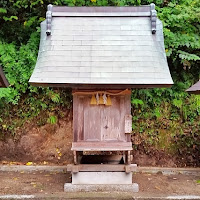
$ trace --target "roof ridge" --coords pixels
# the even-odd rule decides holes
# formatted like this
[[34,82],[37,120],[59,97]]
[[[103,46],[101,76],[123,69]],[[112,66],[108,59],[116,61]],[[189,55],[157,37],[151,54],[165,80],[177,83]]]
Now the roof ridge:
[[52,6],[54,5],[50,4],[47,6],[46,19],[46,26],[47,24],[46,33],[47,35],[51,35],[51,27],[52,17],[150,17],[151,21],[152,34],[156,34],[156,27],[157,13],[155,9],[155,5],[156,4],[152,3],[150,5],[134,6],[128,6],[120,7],[110,6],[88,7],[84,6],[80,7],[57,6]]

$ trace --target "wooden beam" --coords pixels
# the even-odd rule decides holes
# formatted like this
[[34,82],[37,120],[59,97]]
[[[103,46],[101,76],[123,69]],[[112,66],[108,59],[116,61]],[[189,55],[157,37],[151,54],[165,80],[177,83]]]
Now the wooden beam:
[[67,165],[67,171],[74,173],[81,172],[113,172],[124,172],[128,173],[133,172],[137,170],[137,165],[135,164],[128,165],[120,164],[116,165],[108,164],[84,164],[76,165],[71,164]]
[[131,152],[130,151],[126,151],[125,154],[125,164],[130,165],[131,163],[131,153],[130,155]]
[[79,165],[74,165],[72,169],[70,171],[73,173],[78,173],[79,171]]
[[78,152],[77,151],[73,151],[74,159],[74,164],[77,165],[78,163]]
[[71,150],[74,151],[128,151],[132,150],[132,143],[130,142],[74,142],[73,141]]
[[172,84],[84,84],[62,83],[43,83],[29,82],[30,84],[34,86],[51,87],[57,87],[57,88],[61,87],[77,89],[94,89],[103,90],[116,89],[137,88],[143,89],[148,88],[168,88],[172,86]]

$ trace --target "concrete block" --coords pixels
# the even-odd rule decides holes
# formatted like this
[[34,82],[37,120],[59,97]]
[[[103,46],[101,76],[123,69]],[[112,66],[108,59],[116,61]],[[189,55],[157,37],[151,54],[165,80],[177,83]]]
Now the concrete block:
[[73,185],[88,184],[93,185],[93,184],[97,185],[104,184],[102,185],[114,184],[118,184],[123,185],[123,184],[127,185],[131,185],[132,183],[132,173],[118,172],[79,172],[77,173],[72,173],[72,183]]
[[76,185],[69,183],[65,183],[64,186],[64,192],[75,192],[73,193],[80,192],[139,192],[139,187],[137,183],[129,184],[125,185],[119,184],[101,185],[86,185],[88,184],[82,185]]

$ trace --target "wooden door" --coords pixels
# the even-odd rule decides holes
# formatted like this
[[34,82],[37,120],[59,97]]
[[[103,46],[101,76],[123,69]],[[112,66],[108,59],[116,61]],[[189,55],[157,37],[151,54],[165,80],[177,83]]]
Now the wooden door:
[[112,97],[112,106],[102,106],[101,113],[101,137],[103,141],[125,141],[124,121],[125,112],[124,103],[124,96],[120,96],[122,97]]

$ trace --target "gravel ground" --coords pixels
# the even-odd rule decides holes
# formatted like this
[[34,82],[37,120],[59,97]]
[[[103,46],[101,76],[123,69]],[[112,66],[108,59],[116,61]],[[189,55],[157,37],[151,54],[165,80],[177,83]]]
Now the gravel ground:
[[[0,199],[3,199],[3,196],[8,195],[36,195],[40,199],[46,199],[47,197],[51,199],[112,199],[134,199],[134,197],[150,197],[177,196],[183,196],[187,195],[200,196],[200,186],[199,182],[200,178],[200,174],[198,175],[186,175],[182,174],[172,175],[164,175],[161,173],[154,174],[146,173],[139,173],[133,174],[133,182],[138,183],[139,185],[140,191],[134,194],[108,193],[92,193],[94,194],[84,193],[69,194],[63,192],[63,187],[65,182],[71,182],[71,174],[63,172],[50,172],[34,171],[32,172],[21,171],[17,172],[0,172]],[[17,197],[13,198],[10,197],[10,199],[17,199]],[[194,199],[198,199],[196,196]]]

